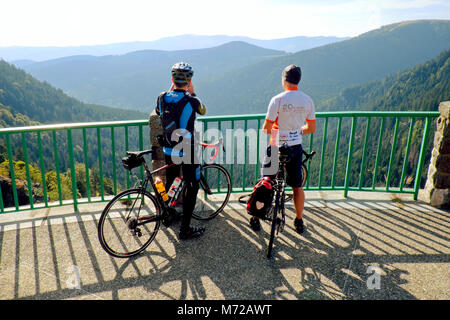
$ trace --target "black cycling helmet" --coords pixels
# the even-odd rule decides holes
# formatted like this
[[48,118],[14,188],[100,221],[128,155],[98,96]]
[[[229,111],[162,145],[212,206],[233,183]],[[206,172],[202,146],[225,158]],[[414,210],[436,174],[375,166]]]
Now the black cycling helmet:
[[172,66],[171,72],[172,78],[173,78],[175,83],[179,85],[185,85],[190,81],[193,76],[194,73],[192,68],[188,63],[182,62],[178,62]]
[[301,68],[295,65],[288,65],[283,71],[282,76],[284,80],[288,82],[296,85],[300,82],[301,78]]

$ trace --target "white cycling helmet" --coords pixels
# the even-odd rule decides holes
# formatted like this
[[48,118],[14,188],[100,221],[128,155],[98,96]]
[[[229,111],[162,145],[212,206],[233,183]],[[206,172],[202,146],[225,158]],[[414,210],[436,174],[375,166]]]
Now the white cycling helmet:
[[183,62],[179,62],[175,64],[174,64],[171,69],[171,73],[175,83],[177,84],[184,85],[188,83],[191,79],[192,78],[194,73],[192,67],[187,63]]

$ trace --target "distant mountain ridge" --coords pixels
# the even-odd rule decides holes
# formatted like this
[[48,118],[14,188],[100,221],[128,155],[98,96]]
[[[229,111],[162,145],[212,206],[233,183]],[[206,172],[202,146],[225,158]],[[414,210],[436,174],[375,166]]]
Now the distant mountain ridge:
[[266,40],[257,39],[241,36],[213,35],[212,36],[194,35],[182,35],[162,38],[154,41],[147,41],[116,43],[101,45],[81,46],[59,47],[52,46],[44,47],[32,47],[20,46],[0,47],[0,58],[12,62],[23,60],[41,61],[76,55],[91,55],[95,56],[114,55],[121,55],[136,51],[147,50],[159,50],[168,51],[183,50],[202,49],[219,46],[229,42],[238,41],[242,41],[265,48],[270,49],[289,52],[296,52],[331,43],[348,39],[350,37],[327,37],[323,36],[315,37],[309,37],[303,36]]
[[168,89],[171,80],[170,69],[173,64],[179,61],[187,61],[193,66],[195,83],[199,81],[212,81],[220,74],[241,68],[250,64],[271,58],[286,55],[285,52],[263,48],[240,41],[235,41],[212,48],[174,51],[144,50],[117,56],[72,56],[24,65],[23,69],[39,79],[45,81],[86,102],[112,106],[128,109],[138,109],[148,111],[148,106],[153,104],[156,97],[160,92]]
[[177,61],[186,61],[192,64],[195,70],[194,83],[196,91],[207,106],[209,115],[227,114],[258,113],[265,112],[270,98],[281,90],[281,73],[284,67],[290,64],[300,65],[303,72],[300,88],[313,98],[319,111],[323,102],[337,95],[345,88],[381,79],[391,74],[409,69],[436,57],[443,51],[450,48],[450,20],[419,20],[391,24],[350,39],[291,54],[280,51],[266,49],[243,42],[232,42],[220,46],[204,49],[173,51],[143,50],[120,56],[105,56],[101,57],[83,56],[69,57],[25,65],[23,68],[39,79],[44,80],[72,95],[86,102],[144,111],[149,112],[153,108],[155,99],[158,93],[168,88],[170,84],[170,66]]

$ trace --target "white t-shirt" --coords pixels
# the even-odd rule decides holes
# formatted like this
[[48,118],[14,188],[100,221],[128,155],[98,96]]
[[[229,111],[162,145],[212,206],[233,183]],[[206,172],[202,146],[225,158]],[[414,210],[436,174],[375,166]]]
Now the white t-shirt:
[[280,146],[285,142],[290,146],[300,144],[302,143],[302,136],[301,129],[305,124],[305,120],[315,120],[315,109],[313,101],[310,97],[301,91],[292,89],[283,92],[273,97],[269,104],[266,116],[266,120],[275,124],[272,127],[278,137],[272,135],[271,140],[271,144]]

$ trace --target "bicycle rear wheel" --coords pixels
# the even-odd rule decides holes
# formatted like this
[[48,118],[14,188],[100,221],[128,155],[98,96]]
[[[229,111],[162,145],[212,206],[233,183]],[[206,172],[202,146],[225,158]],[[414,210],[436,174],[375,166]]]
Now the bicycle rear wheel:
[[160,207],[154,196],[147,192],[140,189],[129,189],[115,196],[106,206],[101,215],[98,226],[98,235],[101,246],[107,253],[115,257],[122,258],[130,257],[138,254],[147,248],[154,239],[160,226],[161,218],[161,212]]
[[202,167],[201,172],[200,185],[195,206],[192,217],[198,220],[209,220],[214,218],[223,210],[229,199],[231,192],[231,182],[229,174],[225,168],[217,164],[209,164]]

